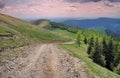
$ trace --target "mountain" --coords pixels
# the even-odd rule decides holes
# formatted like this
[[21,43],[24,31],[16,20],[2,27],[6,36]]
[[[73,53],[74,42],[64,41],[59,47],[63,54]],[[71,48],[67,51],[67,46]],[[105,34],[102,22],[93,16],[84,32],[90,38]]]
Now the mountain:
[[95,31],[96,27],[98,29],[99,28],[103,28],[105,30],[109,30],[113,32],[114,33],[119,32],[120,30],[120,19],[110,18],[99,18],[97,19],[91,19],[77,20],[67,20],[62,22],[62,23],[72,26],[82,28],[92,29],[92,27]]

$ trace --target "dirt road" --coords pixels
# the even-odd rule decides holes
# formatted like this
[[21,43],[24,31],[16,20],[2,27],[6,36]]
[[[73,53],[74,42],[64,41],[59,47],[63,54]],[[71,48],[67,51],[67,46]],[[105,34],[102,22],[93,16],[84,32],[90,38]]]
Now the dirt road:
[[26,51],[27,55],[23,57],[19,57],[13,60],[10,60],[6,62],[2,65],[0,65],[0,78],[93,78],[93,76],[87,71],[84,63],[78,60],[78,59],[71,56],[64,50],[58,47],[57,45],[53,44],[44,44],[42,45],[38,45],[31,48],[27,50]]

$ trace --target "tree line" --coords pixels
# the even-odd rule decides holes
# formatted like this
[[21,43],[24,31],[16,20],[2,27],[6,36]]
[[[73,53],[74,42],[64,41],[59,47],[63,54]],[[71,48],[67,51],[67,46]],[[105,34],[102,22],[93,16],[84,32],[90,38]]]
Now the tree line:
[[[116,41],[112,38],[105,38],[104,36],[102,40],[101,40],[97,37],[93,37],[95,36],[91,37],[90,39],[87,39],[87,37],[84,37],[83,42],[88,45],[88,49],[87,52],[89,56],[89,59],[90,57],[93,61],[94,62],[106,68],[119,74],[120,74],[120,45],[119,41]],[[77,35],[76,42],[80,48],[81,40],[80,35],[83,35],[78,32]]]

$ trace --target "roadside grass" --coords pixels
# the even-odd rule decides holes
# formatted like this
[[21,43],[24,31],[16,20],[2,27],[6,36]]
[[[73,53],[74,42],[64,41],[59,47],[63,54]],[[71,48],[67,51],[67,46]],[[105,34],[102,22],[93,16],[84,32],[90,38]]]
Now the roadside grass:
[[20,46],[25,45],[27,42],[24,37],[22,37],[20,33],[13,29],[6,26],[0,25],[0,34],[6,34],[6,31],[8,31],[14,34],[16,36],[14,37],[0,37],[0,50],[11,48],[14,48]]
[[19,39],[13,39],[15,40],[9,39],[5,39],[1,41],[0,42],[0,50],[8,49],[17,48],[28,44],[26,43],[29,41],[25,41],[25,40],[21,38]]
[[14,34],[19,35],[20,35],[20,33],[13,29],[9,27],[8,28],[6,24],[0,24],[0,34],[5,34],[6,32],[7,31],[8,31]]
[[86,53],[87,49],[87,45],[82,44],[80,48],[79,48],[74,44],[75,45],[71,44],[61,44],[60,46],[69,51],[66,51],[71,55],[83,61],[87,66],[88,70],[89,70],[95,75],[100,77],[101,78],[120,78],[120,75],[115,74],[115,73],[110,71],[105,68],[102,67],[98,65],[93,62],[92,61],[92,60],[88,58],[88,54]]

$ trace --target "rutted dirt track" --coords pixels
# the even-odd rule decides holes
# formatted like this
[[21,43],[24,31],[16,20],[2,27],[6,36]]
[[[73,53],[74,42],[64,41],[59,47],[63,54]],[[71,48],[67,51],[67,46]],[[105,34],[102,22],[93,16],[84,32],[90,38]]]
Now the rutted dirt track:
[[64,50],[58,47],[57,45],[53,44],[42,44],[44,45],[39,45],[32,47],[32,49],[27,50],[28,55],[24,57],[20,57],[14,60],[10,61],[0,66],[0,78],[93,78],[93,77],[85,68],[85,64],[77,59],[71,56]]

